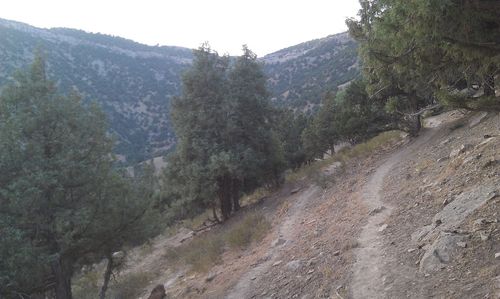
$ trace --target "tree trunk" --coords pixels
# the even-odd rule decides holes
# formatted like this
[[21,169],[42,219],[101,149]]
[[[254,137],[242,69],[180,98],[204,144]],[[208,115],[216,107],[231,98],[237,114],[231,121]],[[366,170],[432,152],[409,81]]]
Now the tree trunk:
[[230,215],[232,207],[231,201],[230,184],[229,180],[226,175],[218,180],[219,182],[218,186],[219,188],[218,195],[220,203],[222,217],[222,221],[224,221],[228,219]]
[[231,205],[230,198],[227,193],[229,193],[227,191],[223,191],[223,193],[221,197],[220,195],[220,200],[222,217],[222,221],[226,221],[229,217],[231,212]]
[[495,80],[493,75],[486,75],[483,80],[484,80],[483,85],[484,92],[484,96],[495,96]]
[[409,117],[409,132],[410,136],[414,137],[417,136],[422,127],[421,121],[421,117],[418,113],[417,115],[413,115]]
[[61,257],[57,257],[51,264],[52,272],[54,276],[55,280],[55,299],[72,299],[71,282],[72,270],[72,266],[73,266],[71,262]]
[[215,202],[212,206],[212,211],[214,219],[215,222],[219,223],[221,222],[218,217],[217,214],[217,210],[216,212],[217,207]]
[[233,180],[232,183],[232,189],[231,193],[232,198],[233,210],[235,212],[239,210],[240,209],[239,196],[239,192],[240,184],[238,180]]
[[106,259],[107,257],[107,265],[106,269],[104,273],[104,278],[103,284],[100,291],[99,296],[100,299],[105,299],[105,297],[108,287],[109,283],[112,273],[114,265],[113,264],[113,259],[111,254],[107,254]]

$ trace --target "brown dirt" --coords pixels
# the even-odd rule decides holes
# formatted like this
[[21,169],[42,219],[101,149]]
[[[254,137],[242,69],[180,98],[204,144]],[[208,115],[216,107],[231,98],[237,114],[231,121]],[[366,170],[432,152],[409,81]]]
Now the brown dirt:
[[[165,266],[165,273],[151,284],[166,283],[167,293],[174,298],[491,298],[500,298],[500,261],[493,256],[500,251],[500,198],[495,198],[468,216],[460,227],[460,233],[466,235],[466,247],[458,249],[457,256],[435,273],[424,273],[419,270],[419,263],[427,244],[412,241],[411,234],[423,226],[431,223],[434,216],[443,209],[443,200],[451,201],[461,193],[483,184],[500,184],[500,115],[489,114],[484,119],[475,114],[452,112],[427,122],[436,128],[423,132],[421,137],[398,149],[388,148],[368,158],[351,161],[342,172],[330,176],[330,185],[323,190],[306,181],[287,186],[260,203],[243,209],[242,214],[250,210],[257,210],[272,221],[272,229],[262,241],[243,251],[226,250],[221,263],[213,267],[209,273],[191,273],[185,269],[174,271],[162,262],[152,266]],[[474,221],[480,218],[491,220],[486,229],[490,234],[489,240],[481,241],[479,234],[474,231]],[[447,160],[450,152],[466,144],[467,151]],[[378,213],[369,212],[382,205],[386,207]],[[300,187],[300,191],[292,195],[290,190]],[[237,214],[227,225],[239,218]],[[494,136],[485,140],[484,134]],[[150,260],[142,266],[152,265]]]
[[369,211],[362,201],[362,193],[365,183],[375,170],[379,160],[394,149],[388,148],[366,159],[357,159],[345,166],[343,172],[329,176],[330,182],[328,189],[321,189],[305,181],[298,182],[301,190],[292,196],[289,192],[297,186],[289,186],[268,199],[260,206],[256,207],[273,220],[273,229],[262,242],[243,252],[226,251],[222,264],[216,266],[209,272],[217,275],[209,282],[205,281],[206,274],[187,275],[167,291],[173,298],[328,298],[348,295],[347,287],[351,274],[351,268],[354,262],[354,250],[358,245],[357,238]]
[[422,132],[422,136],[412,142],[392,155],[380,165],[364,186],[363,195],[363,199],[364,203],[370,210],[367,224],[364,226],[358,239],[359,247],[356,251],[356,262],[354,265],[351,286],[351,293],[353,298],[385,298],[386,289],[384,285],[385,279],[382,269],[385,263],[385,250],[382,238],[383,232],[387,226],[386,221],[390,216],[393,210],[393,206],[383,202],[384,196],[382,190],[382,186],[385,178],[395,165],[405,160],[423,145],[431,140],[435,133],[435,129]]
[[[445,264],[435,273],[426,273],[419,270],[419,263],[427,244],[412,241],[411,234],[421,227],[432,223],[433,216],[443,209],[444,200],[452,201],[458,194],[480,186],[494,184],[500,187],[500,137],[492,137],[483,145],[479,145],[486,140],[483,135],[500,136],[500,115],[490,114],[474,127],[470,127],[477,114],[470,114],[461,119],[444,125],[439,128],[432,140],[394,167],[394,171],[388,175],[383,189],[385,202],[395,207],[387,223],[389,227],[383,232],[385,263],[383,270],[385,277],[384,286],[387,298],[500,298],[499,262],[494,257],[495,253],[500,251],[500,235],[498,223],[491,223],[488,228],[492,233],[488,241],[481,241],[477,233],[473,233],[473,222],[479,218],[498,219],[500,211],[499,198],[492,200],[467,217],[455,233],[460,233],[465,237],[466,247],[456,249],[456,258]],[[470,144],[471,149],[455,158],[446,159],[452,150]]]

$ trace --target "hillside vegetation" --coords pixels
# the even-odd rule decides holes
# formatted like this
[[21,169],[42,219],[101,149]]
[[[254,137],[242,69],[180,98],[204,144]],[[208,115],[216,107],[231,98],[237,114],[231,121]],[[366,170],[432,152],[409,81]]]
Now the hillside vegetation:
[[[118,141],[115,152],[128,165],[161,155],[171,149],[175,142],[175,138],[169,116],[169,104],[172,98],[181,94],[181,76],[191,64],[193,58],[191,49],[169,46],[148,46],[117,37],[64,28],[42,29],[30,26],[26,24],[0,19],[0,86],[8,82],[14,71],[26,68],[34,58],[33,53],[38,49],[44,53],[47,64],[47,71],[62,92],[69,92],[74,88],[84,95],[84,101],[94,100],[99,103],[106,115],[110,124],[110,130]],[[359,72],[354,65],[357,59],[355,43],[345,33],[313,41],[270,54],[258,60],[267,66],[263,69],[269,78],[267,82],[270,93],[276,98],[276,105],[308,110],[317,106],[323,93],[353,79]],[[277,62],[274,57],[287,57],[286,62]],[[291,95],[288,99],[283,97],[284,93]]]
[[329,92],[334,92],[336,88],[349,82],[359,75],[358,57],[352,54],[357,52],[357,43],[346,33],[341,33],[316,40],[310,41],[269,54],[260,59],[264,64],[264,70],[268,78],[268,87],[273,96],[272,100],[274,104],[280,107],[287,107],[306,112],[314,112],[319,106],[324,95]]
[[[268,56],[263,65],[246,45],[238,57],[221,56],[206,43],[192,51],[169,47],[149,47],[118,38],[66,29],[38,29],[19,23],[0,20],[1,86],[0,93],[0,292],[2,298],[94,298],[137,298],[153,288],[152,295],[164,299],[167,292],[178,297],[248,298],[259,297],[293,298],[306,296],[367,298],[390,297],[488,297],[500,295],[498,226],[499,160],[498,154],[500,99],[500,2],[487,0],[362,0],[358,17],[345,20],[356,43],[343,34],[305,43]],[[148,163],[140,163],[132,173],[122,168],[125,154],[138,160],[157,152],[165,153],[166,169],[158,170]],[[359,59],[350,56],[358,46]],[[179,228],[191,222],[189,231]],[[364,66],[357,77],[357,64]]]

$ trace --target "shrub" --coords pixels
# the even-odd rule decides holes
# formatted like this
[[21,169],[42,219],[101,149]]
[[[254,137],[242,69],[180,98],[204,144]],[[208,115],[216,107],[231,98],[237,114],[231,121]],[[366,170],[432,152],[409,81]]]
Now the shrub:
[[165,253],[165,257],[169,260],[175,263],[183,262],[192,266],[192,270],[199,272],[204,272],[210,269],[210,267],[219,262],[220,262],[221,256],[223,252],[224,242],[223,237],[218,233],[208,233],[194,239],[188,243],[175,248],[168,248]]
[[268,220],[262,215],[255,213],[248,213],[244,219],[240,221],[231,228],[226,234],[226,239],[230,247],[243,249],[250,245],[254,241],[258,241],[262,239],[266,234],[270,228],[270,224]]
[[131,273],[117,278],[116,282],[111,285],[106,297],[114,299],[134,299],[138,298],[149,284],[151,279],[153,278],[153,274],[145,272],[141,272],[137,273]]

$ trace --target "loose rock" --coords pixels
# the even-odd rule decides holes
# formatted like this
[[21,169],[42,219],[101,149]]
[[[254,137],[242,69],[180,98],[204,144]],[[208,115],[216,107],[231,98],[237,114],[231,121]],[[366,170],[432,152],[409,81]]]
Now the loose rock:
[[381,206],[377,208],[376,208],[369,212],[369,215],[372,216],[381,212],[387,208],[385,206]]
[[300,268],[301,264],[301,261],[299,260],[295,260],[291,261],[286,264],[286,268],[290,270],[294,271]]
[[469,144],[462,144],[460,147],[455,149],[450,152],[449,158],[451,159],[458,156],[459,155],[466,152],[467,151],[473,146]]
[[422,258],[420,262],[420,271],[425,273],[429,273],[434,272],[439,270],[452,260],[452,255],[455,250],[457,243],[462,242],[463,236],[454,234],[446,233],[441,233],[434,243],[428,247]]
[[210,273],[205,279],[206,282],[210,282],[218,275],[215,273]]
[[380,226],[378,230],[379,232],[383,232],[388,226],[389,225],[385,224],[381,226]]
[[490,236],[490,233],[485,231],[481,231],[479,232],[481,241],[485,241],[489,240]]

